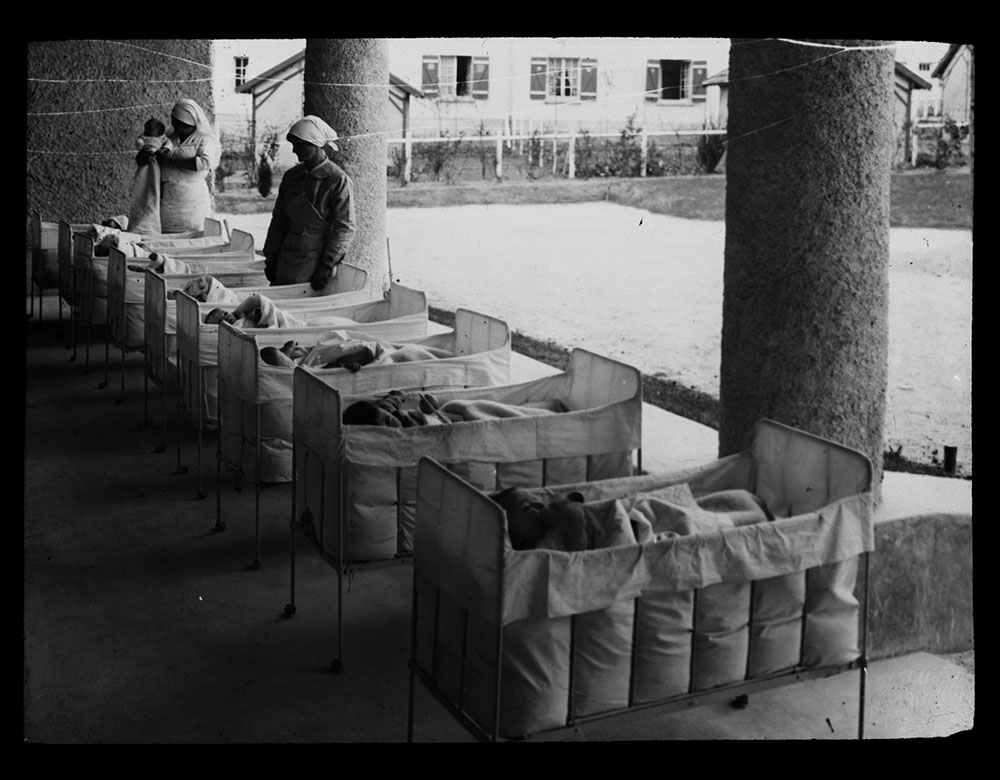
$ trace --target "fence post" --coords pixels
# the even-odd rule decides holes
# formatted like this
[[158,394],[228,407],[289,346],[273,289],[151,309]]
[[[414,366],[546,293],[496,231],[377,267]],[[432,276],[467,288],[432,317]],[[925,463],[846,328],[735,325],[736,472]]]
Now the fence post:
[[575,149],[576,135],[574,131],[570,137],[568,147],[568,179],[575,179]]
[[552,143],[553,154],[552,165],[552,172],[554,176],[557,171],[557,161],[558,157],[557,148],[557,138],[553,136]]
[[648,152],[648,135],[646,130],[644,127],[641,133],[641,162],[640,177],[645,177],[646,175]]
[[498,180],[502,180],[502,165],[503,143],[503,139],[502,135],[497,137],[496,148],[495,176]]

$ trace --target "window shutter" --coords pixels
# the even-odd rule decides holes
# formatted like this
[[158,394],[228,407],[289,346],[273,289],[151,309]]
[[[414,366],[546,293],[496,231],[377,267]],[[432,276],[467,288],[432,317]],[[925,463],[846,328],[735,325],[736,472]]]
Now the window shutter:
[[656,101],[659,96],[660,68],[660,64],[658,60],[651,60],[647,62],[646,77],[645,99],[649,101]]
[[530,99],[540,99],[544,100],[546,96],[546,85],[547,59],[543,57],[532,57],[531,62],[530,93]]
[[706,99],[706,89],[703,83],[707,76],[707,61],[696,61],[692,63],[692,97],[697,100],[700,99]]
[[487,99],[489,95],[489,59],[486,57],[473,57],[473,72],[472,95],[474,99]]
[[434,55],[424,55],[422,65],[422,91],[429,97],[436,97],[439,93],[439,82],[438,78],[439,66],[439,57]]
[[584,59],[581,63],[581,77],[580,96],[581,100],[596,100],[597,96],[597,61],[593,59]]

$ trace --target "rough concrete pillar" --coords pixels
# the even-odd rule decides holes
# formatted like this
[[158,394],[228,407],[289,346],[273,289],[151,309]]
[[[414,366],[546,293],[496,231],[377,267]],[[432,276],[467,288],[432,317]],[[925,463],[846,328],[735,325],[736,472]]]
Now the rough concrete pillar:
[[880,497],[887,370],[890,176],[893,145],[893,53],[879,41],[799,41],[732,39],[730,52],[724,292],[720,379],[720,456],[744,449],[757,418],[768,417],[858,449],[873,461],[875,499]]
[[30,216],[36,211],[49,221],[61,219],[75,223],[94,223],[129,210],[135,170],[135,141],[147,119],[154,116],[169,124],[172,105],[183,96],[197,101],[212,120],[215,116],[212,93],[213,53],[212,40],[131,39],[127,40],[85,40],[35,40],[26,44],[27,105],[26,118],[26,241],[30,232]]
[[305,51],[304,90],[304,112],[322,117],[336,130],[340,139],[340,153],[333,158],[351,176],[354,185],[357,234],[345,260],[369,271],[374,297],[379,297],[389,284],[386,238],[386,190],[388,107],[388,45],[386,39],[360,38],[356,39],[307,39]]

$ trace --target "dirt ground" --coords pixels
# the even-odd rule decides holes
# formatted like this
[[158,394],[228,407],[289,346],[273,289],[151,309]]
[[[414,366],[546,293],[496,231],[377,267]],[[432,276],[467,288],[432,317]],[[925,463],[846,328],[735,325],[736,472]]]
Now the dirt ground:
[[[725,223],[680,219],[609,203],[392,209],[386,213],[392,279],[427,293],[430,305],[447,309],[464,307],[503,318],[518,332],[569,347],[580,346],[628,362],[640,369],[716,395],[719,388]],[[972,314],[972,231],[892,228],[890,237],[889,374],[885,435],[887,447],[902,447],[903,456],[922,462],[943,458],[943,446],[956,446],[960,472],[972,474],[971,370]],[[262,247],[268,215],[224,215],[232,226],[251,232]]]

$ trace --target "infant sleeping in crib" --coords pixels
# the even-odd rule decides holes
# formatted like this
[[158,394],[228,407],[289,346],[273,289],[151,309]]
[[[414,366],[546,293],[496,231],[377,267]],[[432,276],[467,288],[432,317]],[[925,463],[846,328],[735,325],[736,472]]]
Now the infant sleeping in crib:
[[[272,300],[256,292],[244,298],[231,312],[219,306],[212,309],[203,317],[203,322],[209,325],[227,321],[237,327],[259,329],[272,328],[301,328],[307,326],[307,321],[277,307]],[[351,319],[344,321],[354,323]]]
[[345,425],[373,425],[387,427],[418,427],[450,424],[460,422],[475,421],[554,414],[569,411],[564,403],[557,399],[515,405],[489,400],[458,399],[440,403],[432,394],[424,393],[408,396],[397,390],[393,390],[375,401],[363,400],[354,402],[344,410],[342,418]]
[[297,365],[324,369],[345,368],[355,373],[365,366],[374,364],[401,363],[455,357],[454,353],[438,348],[409,343],[392,344],[376,340],[352,337],[344,331],[339,331],[310,348],[300,346],[293,340],[287,342],[280,348],[269,346],[261,348],[260,353],[262,360],[270,365],[290,367]]
[[[506,512],[508,536],[514,550],[544,549],[574,552],[610,546],[607,531],[613,530],[613,523],[605,522],[611,515],[598,509],[589,512],[582,493],[575,491],[545,497],[525,488],[507,488],[490,495]],[[738,489],[721,490],[695,497],[686,484],[669,489],[669,495],[639,497],[623,506],[634,537],[639,542],[664,539],[775,520],[765,501],[748,490]]]

